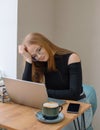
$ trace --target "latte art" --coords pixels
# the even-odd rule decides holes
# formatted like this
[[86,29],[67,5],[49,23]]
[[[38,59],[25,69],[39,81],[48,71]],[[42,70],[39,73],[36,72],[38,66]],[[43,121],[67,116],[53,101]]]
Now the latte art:
[[59,106],[58,103],[54,102],[47,102],[43,104],[43,107],[51,108],[55,108]]

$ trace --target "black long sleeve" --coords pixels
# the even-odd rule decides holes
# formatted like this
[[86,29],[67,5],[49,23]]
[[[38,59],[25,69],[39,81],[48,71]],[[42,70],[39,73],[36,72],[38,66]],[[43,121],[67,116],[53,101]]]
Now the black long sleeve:
[[23,75],[22,80],[31,81],[32,81],[32,64],[27,62],[26,62],[24,71]]
[[47,90],[48,94],[49,97],[62,99],[66,99],[79,100],[80,94],[82,90],[83,92],[82,87],[82,75],[81,64],[79,61],[78,63],[74,63],[69,65],[68,67],[69,75],[69,89],[61,90],[53,90],[49,89]]

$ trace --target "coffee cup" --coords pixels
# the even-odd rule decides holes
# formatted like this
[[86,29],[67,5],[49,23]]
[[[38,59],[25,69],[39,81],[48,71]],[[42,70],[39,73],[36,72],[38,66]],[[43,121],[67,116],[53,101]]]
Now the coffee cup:
[[47,102],[43,104],[42,110],[42,114],[45,119],[51,120],[56,119],[61,111],[62,111],[63,107],[56,102]]

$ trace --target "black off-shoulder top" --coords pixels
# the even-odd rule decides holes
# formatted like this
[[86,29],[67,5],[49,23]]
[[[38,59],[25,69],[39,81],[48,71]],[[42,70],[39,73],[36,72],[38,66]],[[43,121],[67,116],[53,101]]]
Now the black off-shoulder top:
[[[79,100],[85,97],[85,95],[83,91],[82,82],[82,73],[81,62],[79,62],[73,63],[68,65],[68,61],[69,57],[71,54],[72,53],[68,54],[60,55],[56,54],[54,58],[55,58],[55,63],[57,70],[58,71],[47,71],[47,69],[46,68],[44,73],[45,79],[45,83],[47,90],[48,96],[54,98],[61,99],[78,100]],[[31,64],[27,62],[26,63],[25,69],[23,74],[23,78],[22,78],[23,80],[32,81],[32,64]]]

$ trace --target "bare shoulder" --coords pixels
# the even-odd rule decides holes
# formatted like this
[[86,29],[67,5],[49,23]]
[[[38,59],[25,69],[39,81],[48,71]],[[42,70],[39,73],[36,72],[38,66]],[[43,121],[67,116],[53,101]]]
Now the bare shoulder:
[[69,58],[68,63],[68,64],[80,62],[80,58],[78,54],[76,53],[72,53]]

